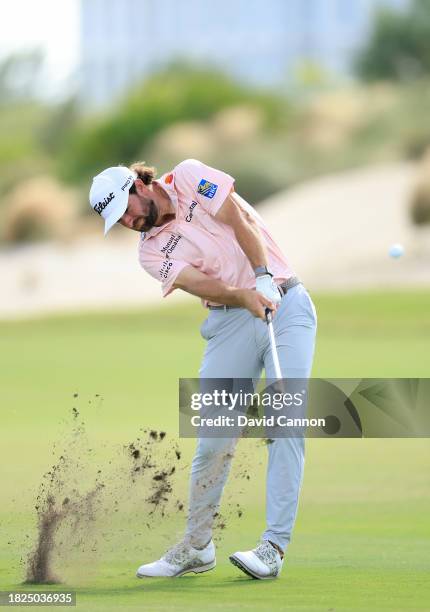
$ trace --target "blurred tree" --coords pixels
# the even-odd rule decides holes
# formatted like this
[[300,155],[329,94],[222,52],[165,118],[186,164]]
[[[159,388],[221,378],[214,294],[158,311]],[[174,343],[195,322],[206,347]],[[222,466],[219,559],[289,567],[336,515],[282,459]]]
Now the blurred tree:
[[409,211],[412,222],[417,226],[430,226],[430,146],[425,152],[421,159],[413,188],[410,195],[410,204]]
[[[41,103],[39,95],[44,56],[41,51],[37,50],[14,54],[0,60],[0,163],[1,167],[0,180],[0,197],[22,179],[23,173],[28,178],[38,173],[48,171],[49,161],[40,146],[38,136],[50,113],[49,109]],[[0,199],[0,207],[3,206],[3,199]]]
[[28,179],[25,174],[5,198],[1,221],[1,235],[5,241],[11,243],[28,242],[53,238],[59,238],[64,239],[73,234],[73,224],[78,208],[74,192],[69,189],[65,189],[59,182],[48,176],[40,176]]
[[413,0],[406,12],[396,12],[385,9],[378,13],[368,46],[358,55],[356,65],[358,75],[367,80],[389,79],[400,80],[410,80],[426,74],[430,69],[430,0]]
[[41,50],[35,49],[30,51],[13,54],[6,57],[0,63],[0,106],[4,106],[13,102],[28,102],[34,99],[39,85],[44,57]]
[[38,135],[40,143],[49,155],[56,155],[64,148],[65,144],[70,138],[72,133],[75,129],[80,120],[80,116],[78,104],[75,97],[71,97],[60,104],[51,108],[51,111],[46,121],[41,128]]
[[190,120],[207,120],[222,108],[245,103],[254,105],[263,110],[266,124],[275,124],[281,115],[281,109],[287,105],[276,96],[247,88],[236,83],[221,73],[179,65],[175,65],[151,78],[135,90],[117,107],[107,116],[86,118],[71,135],[64,146],[60,161],[60,172],[63,178],[70,181],[88,180],[94,173],[107,166],[128,163],[136,157],[140,157],[156,134],[165,127],[179,121]]

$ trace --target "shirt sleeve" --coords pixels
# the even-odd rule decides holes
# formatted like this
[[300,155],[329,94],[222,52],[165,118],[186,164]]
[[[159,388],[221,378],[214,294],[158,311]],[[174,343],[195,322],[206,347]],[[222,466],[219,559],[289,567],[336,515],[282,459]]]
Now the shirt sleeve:
[[230,193],[234,188],[234,178],[227,174],[219,170],[206,165],[199,161],[194,159],[187,159],[176,166],[175,171],[175,185],[186,193],[192,192],[193,196],[203,209],[214,217]]
[[158,257],[154,255],[145,253],[140,248],[139,253],[139,261],[144,270],[157,280],[161,282],[162,286],[161,288],[163,297],[166,297],[175,290],[173,285],[181,270],[190,265],[188,262],[172,259],[173,258]]

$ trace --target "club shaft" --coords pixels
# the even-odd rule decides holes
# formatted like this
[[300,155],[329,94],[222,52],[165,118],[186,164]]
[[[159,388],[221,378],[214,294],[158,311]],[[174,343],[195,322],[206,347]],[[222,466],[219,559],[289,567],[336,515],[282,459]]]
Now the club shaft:
[[280,366],[279,359],[274,331],[273,325],[271,317],[269,321],[269,318],[267,324],[268,327],[270,340],[272,356],[273,363],[274,365],[275,375],[277,379],[282,379],[282,375]]

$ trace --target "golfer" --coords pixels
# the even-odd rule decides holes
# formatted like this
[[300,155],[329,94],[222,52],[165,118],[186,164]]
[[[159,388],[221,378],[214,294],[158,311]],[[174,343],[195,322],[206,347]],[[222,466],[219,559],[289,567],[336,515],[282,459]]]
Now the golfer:
[[[259,214],[236,193],[232,176],[190,158],[180,163],[170,172],[155,181],[155,170],[142,163],[108,168],[94,178],[90,192],[90,205],[105,221],[105,235],[116,222],[140,233],[139,258],[141,266],[160,282],[164,298],[178,288],[199,297],[209,313],[200,330],[207,343],[199,374],[202,379],[237,378],[258,379],[264,367],[267,378],[275,378],[273,362],[265,318],[266,307],[274,311],[274,328],[283,378],[308,378],[311,372],[316,332],[316,311],[308,292],[295,275],[287,260],[271,236]],[[137,577],[172,577],[208,571],[216,566],[215,549],[212,539],[213,524],[228,475],[236,439],[200,437],[191,467],[189,509],[185,537],[160,559],[137,568]],[[275,578],[280,573],[295,521],[304,467],[304,437],[286,437],[273,440],[268,446],[268,459],[266,505],[266,529],[255,549],[231,554],[230,561],[248,575],[260,579]]]

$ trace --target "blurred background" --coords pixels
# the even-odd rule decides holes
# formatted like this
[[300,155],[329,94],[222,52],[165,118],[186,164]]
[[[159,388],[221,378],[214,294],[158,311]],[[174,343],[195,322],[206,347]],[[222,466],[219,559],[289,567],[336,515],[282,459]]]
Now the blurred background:
[[[81,470],[66,481],[83,495],[93,468],[101,466],[110,498],[105,513],[90,525],[98,545],[85,557],[72,536],[73,555],[59,552],[56,571],[78,590],[86,610],[142,609],[142,592],[153,610],[169,609],[232,609],[232,602],[253,609],[285,609],[286,582],[290,609],[428,610],[430,457],[428,440],[308,440],[306,473],[299,515],[283,578],[268,591],[237,578],[227,558],[232,551],[252,547],[264,525],[264,467],[267,448],[257,440],[242,440],[220,513],[229,515],[228,528],[216,532],[219,548],[217,572],[200,580],[197,599],[190,581],[136,586],[135,567],[156,557],[181,536],[186,511],[174,506],[150,528],[140,501],[145,489],[121,495],[113,480],[125,451],[146,427],[161,430],[182,449],[173,498],[186,508],[188,471],[195,440],[178,440],[178,377],[197,377],[204,343],[197,330],[206,315],[198,300],[177,292],[163,301],[159,285],[138,266],[136,233],[116,226],[105,240],[101,220],[87,205],[91,178],[107,166],[143,160],[157,167],[160,175],[190,156],[234,175],[237,191],[258,209],[315,300],[319,324],[313,376],[321,377],[426,377],[430,375],[430,8],[429,0],[105,0],[24,0],[0,5],[0,383],[1,427],[0,582],[3,589],[17,587],[25,575],[26,556],[36,541],[37,516],[34,507],[42,476],[69,453],[64,432],[86,434]],[[391,258],[388,251],[397,242],[405,247],[403,257]]]
[[[190,156],[227,171],[236,178],[237,191],[260,210],[292,263],[310,289],[391,287],[430,284],[430,238],[430,4],[424,0],[264,0],[219,2],[216,11],[200,0],[62,0],[43,0],[4,7],[0,28],[0,271],[2,278],[1,318],[37,313],[144,303],[159,299],[159,285],[140,270],[136,258],[136,236],[118,227],[104,240],[100,219],[89,210],[87,196],[92,176],[109,165],[128,164],[141,158],[157,167],[160,175]],[[406,254],[398,261],[389,260],[388,251],[392,243],[403,243]]]

